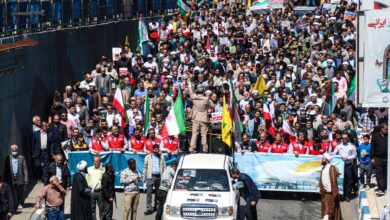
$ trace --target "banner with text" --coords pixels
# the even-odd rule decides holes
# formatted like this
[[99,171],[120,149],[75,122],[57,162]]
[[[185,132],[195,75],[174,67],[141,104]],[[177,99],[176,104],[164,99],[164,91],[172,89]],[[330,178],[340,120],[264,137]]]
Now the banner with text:
[[[256,184],[259,190],[276,191],[314,192],[319,192],[318,184],[320,179],[320,174],[322,167],[321,162],[322,156],[316,156],[302,155],[298,157],[288,154],[281,155],[277,154],[249,153],[242,154],[240,153],[236,153],[234,158],[235,164],[240,170],[240,171],[249,175]],[[338,186],[341,194],[343,190],[344,168],[344,161],[338,157],[334,157],[332,164],[337,167],[338,175]]]
[[390,79],[390,19],[388,10],[370,10],[365,12],[365,27],[360,27],[365,30],[364,44],[364,48],[370,48],[364,50],[364,63],[363,78],[364,82],[363,89],[363,96],[362,103],[364,107],[388,107],[390,91],[389,83]]

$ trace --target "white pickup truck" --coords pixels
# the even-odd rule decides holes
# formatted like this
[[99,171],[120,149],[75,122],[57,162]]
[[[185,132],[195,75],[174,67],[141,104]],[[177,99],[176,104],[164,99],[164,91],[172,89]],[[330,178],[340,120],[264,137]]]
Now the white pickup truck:
[[229,156],[214,154],[190,154],[181,157],[176,173],[166,199],[164,206],[164,210],[163,219],[168,220],[191,219],[220,219],[233,220],[237,218],[239,199],[239,194],[238,189],[244,186],[241,182],[233,184],[233,179],[231,178],[230,171],[233,167]]

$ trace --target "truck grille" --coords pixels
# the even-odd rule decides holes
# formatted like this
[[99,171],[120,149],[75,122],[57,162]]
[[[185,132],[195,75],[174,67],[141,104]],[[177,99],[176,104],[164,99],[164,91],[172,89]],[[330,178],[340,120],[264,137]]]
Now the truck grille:
[[202,204],[183,204],[181,207],[181,211],[183,219],[184,218],[212,218],[216,218],[218,209],[216,205]]

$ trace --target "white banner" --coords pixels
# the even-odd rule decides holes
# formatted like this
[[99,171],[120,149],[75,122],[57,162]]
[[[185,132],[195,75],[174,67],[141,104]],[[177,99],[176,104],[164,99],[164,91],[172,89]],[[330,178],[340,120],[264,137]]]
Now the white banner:
[[120,59],[120,54],[122,50],[122,48],[114,47],[112,49],[112,58],[115,62],[116,61]]
[[365,27],[361,27],[365,30],[365,42],[364,59],[364,63],[363,78],[364,82],[363,89],[363,96],[362,105],[368,107],[387,107],[389,99],[389,82],[390,60],[390,20],[389,11],[383,10],[371,10],[365,12]]

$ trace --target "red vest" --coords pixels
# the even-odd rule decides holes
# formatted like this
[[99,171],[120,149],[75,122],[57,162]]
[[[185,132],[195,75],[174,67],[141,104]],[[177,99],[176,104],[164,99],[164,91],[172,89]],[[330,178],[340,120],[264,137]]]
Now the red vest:
[[[94,138],[91,139],[91,146],[94,151],[102,151],[106,150],[102,147],[102,145],[98,140],[98,139],[94,137]],[[107,141],[106,140],[104,137],[101,142]]]
[[296,142],[292,143],[293,149],[294,152],[298,152],[298,154],[305,154],[307,153],[307,149],[311,147],[312,146],[311,142],[307,141],[305,141],[302,147],[303,148],[300,148],[299,143],[300,142]]
[[310,156],[311,155],[323,155],[327,150],[329,146],[329,142],[322,142],[321,144],[321,148],[318,150],[314,150],[312,145],[310,148],[309,151]]
[[136,151],[143,151],[144,149],[146,138],[143,136],[140,137],[140,140],[137,140],[134,136],[130,138],[131,146],[132,149]]
[[288,149],[288,144],[283,142],[281,144],[279,148],[276,142],[272,144],[271,147],[271,152],[274,153],[286,153]]
[[259,152],[263,152],[266,153],[268,152],[270,147],[271,147],[270,143],[266,142],[263,144],[261,144],[261,141],[257,141],[256,144]]
[[170,152],[175,151],[178,149],[178,138],[174,138],[171,140],[167,137],[163,139],[164,148]]
[[338,144],[339,146],[339,141],[338,143],[337,139],[335,139],[331,141],[329,145],[329,151],[331,152],[335,151],[334,150],[337,146]]
[[117,149],[121,150],[124,146],[124,144],[125,136],[122,134],[118,134],[118,137],[116,138],[111,134],[107,136],[108,144],[110,149],[115,149],[113,150]]
[[154,142],[153,140],[149,138],[149,139],[146,140],[146,148],[149,153],[152,152],[153,152],[153,145],[157,144],[160,145],[161,143],[161,139],[157,138],[154,139]]

